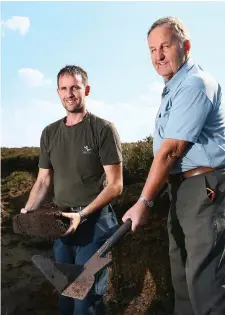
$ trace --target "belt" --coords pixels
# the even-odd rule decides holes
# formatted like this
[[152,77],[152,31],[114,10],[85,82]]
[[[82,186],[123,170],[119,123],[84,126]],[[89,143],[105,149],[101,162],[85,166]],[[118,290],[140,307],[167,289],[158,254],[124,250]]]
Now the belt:
[[72,212],[76,213],[79,212],[85,208],[87,206],[79,206],[75,207],[67,207],[62,209],[64,213],[65,212]]
[[200,167],[180,173],[174,174],[169,175],[168,180],[169,183],[171,183],[175,181],[177,182],[178,181],[182,182],[184,180],[190,177],[191,177],[205,173],[213,171],[217,169],[218,168],[206,167]]

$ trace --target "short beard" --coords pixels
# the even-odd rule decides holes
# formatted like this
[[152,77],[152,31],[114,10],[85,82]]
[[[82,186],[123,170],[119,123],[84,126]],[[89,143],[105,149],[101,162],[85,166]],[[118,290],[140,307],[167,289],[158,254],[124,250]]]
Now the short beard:
[[73,109],[73,110],[68,109],[66,105],[64,103],[63,105],[67,112],[72,113],[80,113],[84,112],[85,105],[83,104],[82,104],[78,107]]
[[82,113],[84,111],[84,107],[82,106],[83,107],[72,109],[74,110],[68,110],[66,107],[67,112],[72,113]]

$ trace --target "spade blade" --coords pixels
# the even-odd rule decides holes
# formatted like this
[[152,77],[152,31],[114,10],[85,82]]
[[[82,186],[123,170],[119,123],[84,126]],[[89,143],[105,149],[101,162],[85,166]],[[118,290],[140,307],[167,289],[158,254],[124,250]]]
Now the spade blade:
[[71,297],[81,300],[83,300],[91,289],[94,283],[96,273],[97,273],[106,267],[109,266],[112,261],[111,258],[106,257],[104,258],[100,257],[96,254],[85,264],[84,269],[80,274],[71,284],[67,286],[61,294],[64,296]]
[[33,262],[36,266],[42,273],[45,277],[54,287],[57,291],[61,294],[64,289],[82,272],[83,268],[83,266],[74,265],[68,264],[54,263],[52,260],[41,255],[35,255],[31,258]]

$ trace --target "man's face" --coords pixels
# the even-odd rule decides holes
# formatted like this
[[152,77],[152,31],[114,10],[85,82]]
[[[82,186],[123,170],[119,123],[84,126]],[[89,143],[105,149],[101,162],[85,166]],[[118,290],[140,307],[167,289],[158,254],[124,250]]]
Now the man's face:
[[83,83],[81,75],[77,74],[73,76],[69,74],[65,74],[59,77],[58,88],[58,94],[60,98],[63,105],[67,111],[67,112],[74,113],[78,113],[82,111],[84,106],[85,106],[85,97],[89,94],[90,88],[89,86],[85,86]]
[[156,70],[164,79],[166,81],[170,80],[180,68],[187,58],[188,53],[190,48],[190,43],[187,39],[183,44],[179,42],[176,36],[175,36],[171,27],[165,24],[166,25],[159,26],[152,30],[148,38],[148,42],[150,50],[153,65]]

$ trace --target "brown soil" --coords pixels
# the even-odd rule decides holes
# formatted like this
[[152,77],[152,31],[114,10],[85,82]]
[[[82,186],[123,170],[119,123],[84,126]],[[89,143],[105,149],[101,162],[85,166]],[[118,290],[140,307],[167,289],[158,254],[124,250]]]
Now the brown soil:
[[45,244],[40,240],[29,240],[13,234],[9,232],[3,231],[2,235],[2,314],[4,315],[25,315],[29,314],[38,315],[58,315],[59,313],[57,309],[57,296],[52,287],[43,277],[37,268],[32,264],[31,259],[33,255],[38,253],[47,256],[51,256],[51,250],[49,244]]

